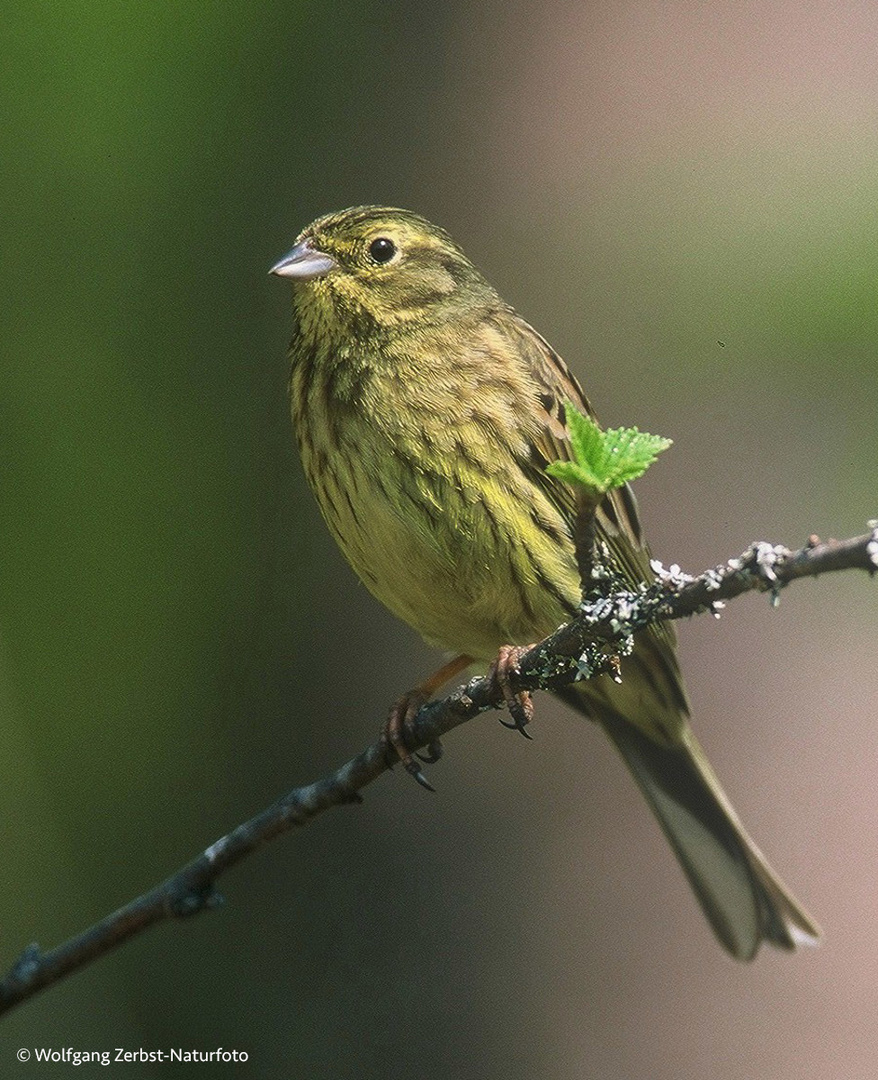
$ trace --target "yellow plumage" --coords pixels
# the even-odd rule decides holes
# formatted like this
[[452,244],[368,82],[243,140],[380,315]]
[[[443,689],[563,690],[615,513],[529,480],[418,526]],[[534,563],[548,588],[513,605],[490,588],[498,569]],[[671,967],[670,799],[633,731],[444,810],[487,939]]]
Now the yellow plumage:
[[[575,506],[572,491],[544,471],[548,462],[570,456],[563,401],[592,412],[578,383],[548,344],[503,301],[446,234],[415,214],[390,208],[360,207],[321,218],[303,232],[291,252],[273,270],[294,280],[291,405],[304,468],[330,529],[356,572],[377,598],[432,644],[480,662],[493,660],[501,646],[539,640],[572,615],[580,596],[572,533]],[[621,685],[605,676],[572,686],[560,696],[603,725],[642,787],[722,944],[736,957],[751,958],[763,939],[785,948],[817,937],[818,930],[769,869],[737,819],[688,726],[688,707],[677,664],[673,632],[664,624],[640,635],[633,655],[623,661]],[[633,584],[651,576],[633,496],[626,487],[610,493],[599,508],[598,525],[620,572]]]

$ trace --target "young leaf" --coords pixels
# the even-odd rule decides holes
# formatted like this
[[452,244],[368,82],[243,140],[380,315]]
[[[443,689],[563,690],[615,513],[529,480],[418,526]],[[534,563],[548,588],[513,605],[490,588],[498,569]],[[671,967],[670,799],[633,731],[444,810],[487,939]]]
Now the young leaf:
[[580,413],[571,402],[566,402],[567,424],[571,439],[572,461],[557,461],[547,465],[547,473],[566,482],[586,488],[593,494],[602,495],[612,488],[619,487],[641,476],[660,453],[671,445],[671,440],[641,432],[636,427],[601,430],[594,421]]

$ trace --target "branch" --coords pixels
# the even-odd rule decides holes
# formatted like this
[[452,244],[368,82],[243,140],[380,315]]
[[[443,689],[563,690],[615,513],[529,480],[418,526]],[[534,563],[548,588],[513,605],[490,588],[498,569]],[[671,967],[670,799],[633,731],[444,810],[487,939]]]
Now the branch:
[[[576,618],[524,653],[520,663],[519,689],[554,689],[581,678],[618,670],[618,658],[630,648],[631,635],[651,624],[709,611],[716,615],[725,602],[749,591],[769,591],[775,599],[782,588],[796,579],[842,570],[863,568],[873,577],[878,569],[878,522],[869,522],[871,533],[848,540],[821,542],[814,536],[796,553],[759,541],[738,557],[693,579],[674,567],[666,571],[656,564],[657,582],[634,589],[615,589],[586,597]],[[27,947],[0,983],[0,1013],[5,1012],[122,944],[151,925],[168,919],[187,917],[223,902],[214,885],[220,875],[269,840],[305,824],[329,807],[361,802],[358,792],[389,768],[384,743],[377,741],[325,779],[294,790],[223,837],[159,885],[56,948],[44,953],[34,944]],[[492,680],[480,677],[421,708],[408,730],[411,749],[421,749],[485,710],[503,707]]]

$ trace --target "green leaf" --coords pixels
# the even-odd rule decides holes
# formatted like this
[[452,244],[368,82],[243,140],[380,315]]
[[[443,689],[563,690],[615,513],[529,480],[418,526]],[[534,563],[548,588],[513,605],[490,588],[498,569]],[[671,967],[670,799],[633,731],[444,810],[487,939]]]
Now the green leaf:
[[571,439],[572,461],[555,461],[546,468],[549,474],[568,483],[586,488],[594,494],[602,495],[613,488],[619,487],[641,476],[660,453],[672,444],[671,440],[639,431],[636,427],[601,430],[594,421],[580,413],[571,402],[566,402],[567,424]]

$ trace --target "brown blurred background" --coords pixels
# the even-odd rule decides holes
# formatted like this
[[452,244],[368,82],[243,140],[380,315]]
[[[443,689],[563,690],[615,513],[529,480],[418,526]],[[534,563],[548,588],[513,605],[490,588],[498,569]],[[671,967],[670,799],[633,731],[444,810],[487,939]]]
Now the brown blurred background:
[[[606,424],[636,424],[676,442],[637,487],[656,556],[697,572],[761,538],[796,545],[810,534],[855,535],[878,510],[876,335],[878,328],[878,9],[872,3],[577,3],[309,4],[274,0],[186,5],[21,1],[4,14],[0,172],[4,209],[0,459],[0,820],[0,938],[4,968],[31,939],[50,947],[142,891],[289,787],[325,774],[373,737],[391,700],[438,659],[374,603],[339,557],[305,488],[290,434],[285,395],[289,289],[265,271],[318,213],[365,201],[407,205],[447,227],[505,296],[569,359]],[[13,1061],[17,1047],[240,1049],[251,1056],[237,1076],[471,1080],[874,1078],[878,1059],[876,584],[850,573],[792,587],[776,610],[753,596],[680,631],[698,732],[748,827],[827,932],[819,951],[735,965],[717,947],[639,794],[599,732],[542,698],[531,744],[486,717],[449,737],[431,797],[397,774],[369,789],[364,807],[334,812],[255,856],[221,882],[228,906],[185,924],[161,926],[20,1009],[2,1022],[0,1073],[46,1069]],[[127,1065],[126,1077],[164,1076],[161,1066]],[[174,1077],[215,1075],[210,1066],[175,1066]]]

